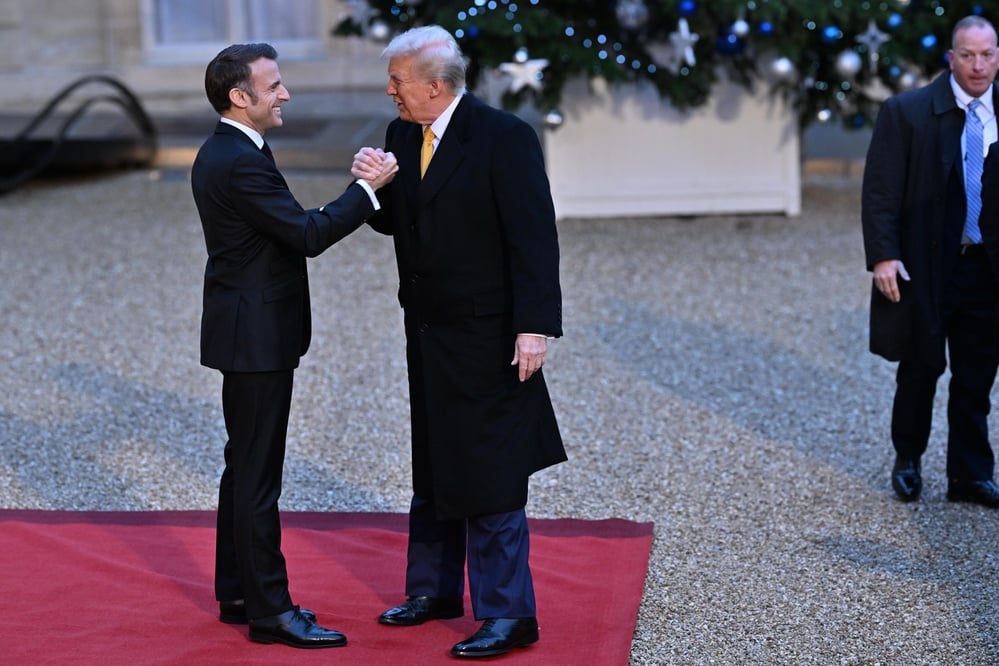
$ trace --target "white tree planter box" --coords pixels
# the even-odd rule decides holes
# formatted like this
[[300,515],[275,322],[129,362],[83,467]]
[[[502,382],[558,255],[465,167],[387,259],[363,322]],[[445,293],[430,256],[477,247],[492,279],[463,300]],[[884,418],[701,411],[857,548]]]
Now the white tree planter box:
[[800,155],[797,116],[782,100],[769,96],[762,86],[753,94],[732,83],[720,83],[707,106],[681,113],[660,98],[650,85],[598,86],[594,90],[581,80],[566,87],[562,101],[563,125],[543,132],[547,166],[558,218],[778,212],[793,216],[800,214]]

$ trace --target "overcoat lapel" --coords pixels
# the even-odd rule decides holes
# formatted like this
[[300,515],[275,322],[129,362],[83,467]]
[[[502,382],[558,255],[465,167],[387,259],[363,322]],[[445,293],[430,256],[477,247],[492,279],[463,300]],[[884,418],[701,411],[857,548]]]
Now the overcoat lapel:
[[436,150],[425,175],[420,183],[419,192],[419,204],[422,208],[429,203],[465,159],[464,147],[469,130],[472,103],[469,95],[465,93],[456,108],[447,129]]
[[404,184],[404,201],[411,201],[415,199],[420,182],[419,168],[420,164],[420,149],[421,141],[419,129],[420,125],[413,123],[407,123],[404,130],[402,140],[405,147],[397,157],[399,161],[399,173],[396,179]]
[[933,111],[941,123],[940,142],[940,157],[942,161],[942,174],[951,174],[951,169],[957,167],[963,180],[963,162],[961,158],[961,138],[964,126],[964,114],[955,112],[957,105],[950,83],[949,74],[938,77],[933,92]]

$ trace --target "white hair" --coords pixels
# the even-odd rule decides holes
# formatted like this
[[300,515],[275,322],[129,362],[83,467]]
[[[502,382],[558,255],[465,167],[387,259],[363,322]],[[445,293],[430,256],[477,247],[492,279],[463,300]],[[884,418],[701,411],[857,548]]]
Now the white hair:
[[414,56],[413,69],[414,73],[428,80],[442,80],[454,95],[464,91],[467,63],[461,49],[450,32],[438,25],[430,25],[411,29],[395,36],[382,52],[382,58],[392,59],[398,57]]

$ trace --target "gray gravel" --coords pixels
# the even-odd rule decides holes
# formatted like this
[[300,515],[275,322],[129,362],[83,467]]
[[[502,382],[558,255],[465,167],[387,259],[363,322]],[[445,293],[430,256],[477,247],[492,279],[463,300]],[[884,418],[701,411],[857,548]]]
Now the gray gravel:
[[[655,541],[631,656],[632,664],[999,664],[997,512],[945,502],[943,428],[936,430],[926,459],[924,499],[913,506],[895,502],[887,481],[892,457],[887,436],[894,367],[866,353],[868,274],[863,270],[857,180],[813,180],[805,186],[803,216],[724,216],[689,219],[568,220],[560,223],[566,337],[553,344],[547,375],[571,461],[534,477],[529,511],[534,516],[655,521]],[[36,183],[0,201],[0,507],[72,510],[213,509],[224,438],[217,373],[198,366],[198,328],[204,248],[185,172],[136,171],[98,179]],[[310,264],[316,335],[297,376],[282,506],[285,510],[405,512],[409,495],[408,413],[401,314],[394,297],[395,269],[390,241],[364,228]],[[297,172],[288,177],[301,202],[317,206],[341,191],[347,175]],[[936,422],[942,424],[946,384],[941,383]]]

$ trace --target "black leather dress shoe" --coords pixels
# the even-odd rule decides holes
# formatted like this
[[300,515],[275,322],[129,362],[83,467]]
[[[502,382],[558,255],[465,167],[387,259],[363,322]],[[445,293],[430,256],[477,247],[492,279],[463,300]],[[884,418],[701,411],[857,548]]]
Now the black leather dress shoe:
[[484,621],[482,626],[475,634],[454,646],[451,651],[454,656],[461,657],[487,657],[503,654],[516,647],[524,647],[539,641],[538,625],[535,618],[492,618]]
[[891,480],[893,489],[900,500],[908,502],[917,500],[922,488],[922,484],[919,460],[897,456],[893,468]]
[[412,626],[421,624],[429,620],[457,618],[463,616],[463,602],[461,598],[441,598],[422,596],[409,597],[402,605],[390,609],[381,614],[378,619],[379,623],[400,626]]
[[947,500],[955,502],[967,502],[979,504],[991,508],[999,508],[999,487],[993,480],[966,481],[951,479],[948,487]]
[[[244,603],[243,599],[232,601],[220,601],[219,604],[220,611],[219,616],[220,621],[227,624],[247,624],[248,622]],[[303,616],[313,622],[317,620],[314,612],[308,609],[304,609],[296,607]]]
[[293,609],[277,616],[249,622],[249,638],[253,641],[263,643],[280,643],[298,648],[318,648],[339,647],[348,644],[345,635],[337,631],[324,628],[307,619],[299,610]]

